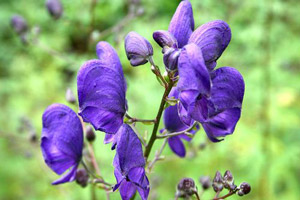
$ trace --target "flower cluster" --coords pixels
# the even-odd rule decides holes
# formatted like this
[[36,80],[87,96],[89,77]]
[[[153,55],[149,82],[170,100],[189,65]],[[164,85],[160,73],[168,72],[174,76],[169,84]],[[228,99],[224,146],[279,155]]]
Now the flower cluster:
[[[60,175],[66,172],[61,178],[52,184],[57,184],[75,180],[77,168],[82,158],[83,140],[83,122],[90,123],[94,129],[105,133],[104,144],[112,143],[111,149],[115,151],[115,156],[113,161],[114,173],[117,182],[112,189],[119,190],[122,199],[131,199],[137,191],[143,200],[148,198],[150,188],[145,168],[147,164],[147,159],[153,144],[157,138],[156,134],[165,104],[168,100],[172,100],[176,103],[166,108],[163,116],[165,128],[161,130],[162,136],[166,136],[170,148],[180,157],[185,157],[186,151],[182,140],[191,141],[187,134],[194,136],[201,124],[210,140],[214,142],[221,141],[223,137],[234,132],[235,127],[240,117],[244,91],[244,82],[242,76],[236,69],[229,67],[223,67],[215,69],[217,60],[221,55],[231,40],[231,32],[229,26],[224,22],[220,20],[213,21],[203,25],[194,31],[194,23],[192,6],[188,0],[183,0],[179,5],[170,23],[168,31],[156,31],[153,35],[154,40],[162,47],[163,58],[167,75],[163,77],[152,59],[153,49],[150,43],[145,38],[134,32],[130,32],[125,39],[125,46],[126,54],[132,66],[138,66],[150,62],[152,70],[165,88],[165,92],[156,119],[152,120],[154,124],[153,132],[144,152],[142,147],[141,139],[135,131],[134,124],[128,122],[126,93],[127,87],[120,60],[115,50],[109,43],[101,41],[96,46],[97,59],[87,61],[82,65],[77,74],[77,87],[79,107],[78,115],[67,106],[59,104],[50,105],[44,113],[43,120],[42,141],[41,146],[45,161],[52,170]],[[188,191],[192,194],[196,193],[196,189],[190,190],[185,188],[190,185],[188,179],[179,187],[180,193]],[[90,134],[89,141],[93,141],[95,137],[93,131],[89,130]],[[85,181],[77,180],[85,186]],[[167,137],[171,132],[173,136]]]

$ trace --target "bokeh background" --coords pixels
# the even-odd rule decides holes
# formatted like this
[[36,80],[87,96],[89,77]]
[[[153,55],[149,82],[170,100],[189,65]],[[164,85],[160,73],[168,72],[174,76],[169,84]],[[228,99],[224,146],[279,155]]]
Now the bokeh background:
[[[180,0],[143,0],[135,11],[137,15],[133,16],[129,0],[62,0],[64,11],[63,18],[54,21],[48,14],[43,0],[0,0],[0,193],[0,199],[57,199],[91,199],[91,187],[82,188],[74,182],[57,186],[51,186],[51,182],[59,177],[44,164],[39,147],[42,113],[47,106],[55,102],[66,104],[78,110],[65,100],[65,92],[69,86],[76,95],[76,72],[85,60],[96,58],[95,46],[98,41],[103,40],[109,41],[117,50],[120,57],[128,84],[127,98],[131,115],[140,118],[154,118],[163,90],[151,72],[148,64],[135,68],[131,67],[124,52],[124,37],[130,31],[134,30],[149,40],[154,48],[154,60],[164,71],[161,50],[151,37],[155,30],[167,29],[170,20]],[[285,199],[296,200],[300,198],[300,72],[300,2],[296,0],[191,0],[193,7],[196,27],[211,20],[220,19],[227,21],[232,30],[232,40],[220,59],[217,66],[231,66],[237,68],[244,76],[246,88],[241,119],[233,135],[227,137],[223,142],[215,144],[208,141],[202,129],[188,146],[188,156],[184,159],[177,158],[167,147],[163,153],[167,158],[162,162],[158,162],[150,176],[152,187],[150,199],[174,199],[176,183],[183,177],[190,177],[195,179],[199,188],[198,178],[202,175],[214,176],[216,171],[232,170],[237,184],[247,180],[252,186],[252,192],[244,197],[234,196],[230,199],[273,200]],[[112,160],[114,155],[109,146],[103,144],[103,133],[97,131],[97,138],[94,144],[99,165],[106,180],[114,183]],[[24,44],[10,26],[10,18],[15,14],[21,14],[27,21],[31,31],[28,35],[29,43]],[[211,190],[202,195],[203,200],[211,199],[214,194]],[[151,131],[151,126],[137,126],[142,133]],[[97,199],[105,199],[104,191],[96,190]],[[151,156],[160,146],[162,141],[157,141]],[[119,193],[113,193],[110,199],[119,199]]]

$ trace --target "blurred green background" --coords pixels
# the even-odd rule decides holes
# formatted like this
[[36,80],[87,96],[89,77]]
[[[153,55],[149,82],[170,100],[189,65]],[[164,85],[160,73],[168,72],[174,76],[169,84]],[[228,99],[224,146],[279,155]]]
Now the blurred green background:
[[[62,0],[64,8],[63,18],[56,21],[51,18],[47,12],[44,1],[28,0],[0,0],[0,161],[0,199],[57,199],[91,199],[91,187],[82,189],[78,184],[70,183],[51,187],[51,182],[59,177],[44,164],[39,147],[39,142],[29,141],[34,133],[30,128],[22,132],[23,119],[30,119],[39,140],[41,129],[41,116],[45,108],[52,103],[63,103],[77,109],[65,101],[65,91],[69,86],[76,95],[76,74],[83,61],[96,58],[95,45],[100,40],[109,41],[117,50],[120,57],[128,84],[127,98],[129,103],[129,113],[134,117],[150,119],[155,117],[163,91],[151,72],[148,64],[135,68],[131,67],[124,51],[124,37],[130,31],[135,31],[148,39],[154,47],[154,61],[163,69],[161,49],[152,38],[152,33],[156,30],[167,29],[170,20],[180,0],[143,0],[137,11],[141,16],[129,17],[130,9],[129,1],[121,0]],[[196,27],[211,20],[218,19],[225,20],[230,25],[232,32],[232,40],[220,59],[217,66],[231,66],[237,68],[244,76],[246,88],[241,119],[233,135],[226,137],[225,141],[216,144],[208,142],[205,134],[202,129],[189,145],[187,158],[183,159],[177,158],[167,147],[163,154],[167,158],[162,162],[158,162],[150,176],[152,186],[150,199],[173,199],[177,182],[183,177],[190,177],[196,180],[202,175],[214,176],[217,169],[223,173],[228,169],[234,174],[237,185],[245,180],[251,184],[252,190],[249,195],[242,197],[234,196],[229,199],[273,200],[282,199],[295,200],[300,199],[300,83],[300,2],[296,0],[191,0],[193,7]],[[95,144],[97,159],[104,177],[110,182],[115,183],[112,164],[114,152],[110,151],[110,145],[103,145],[103,133],[98,132]],[[20,14],[26,19],[30,28],[29,39],[35,41],[25,46],[10,25],[10,19],[15,14]],[[206,200],[211,199],[214,194],[211,190],[204,193],[201,199]],[[105,199],[104,191],[96,190],[97,199]],[[151,126],[137,126],[142,133],[151,130]],[[162,141],[157,141],[151,155],[160,147]],[[119,199],[119,193],[112,193],[110,199]],[[198,189],[202,188],[197,180]]]

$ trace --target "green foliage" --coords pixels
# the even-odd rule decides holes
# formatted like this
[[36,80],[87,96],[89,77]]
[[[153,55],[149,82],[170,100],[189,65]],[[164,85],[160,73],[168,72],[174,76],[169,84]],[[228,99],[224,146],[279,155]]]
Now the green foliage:
[[[244,1],[232,0],[217,1],[213,0],[191,0],[194,10],[196,27],[210,20],[223,18],[232,28],[232,41],[218,62],[218,66],[234,66],[245,76],[246,90],[241,119],[233,135],[226,137],[225,141],[215,144],[208,142],[202,129],[189,146],[187,159],[181,159],[172,154],[167,147],[164,152],[166,159],[162,162],[158,162],[150,176],[153,185],[151,198],[155,196],[159,199],[170,199],[174,197],[176,184],[183,177],[190,177],[196,180],[202,175],[214,176],[215,170],[231,170],[237,183],[248,181],[252,187],[252,192],[241,199],[282,199],[297,200],[300,195],[300,164],[300,104],[298,100],[300,96],[300,61],[299,57],[300,5],[297,0],[248,0]],[[1,161],[0,174],[0,199],[86,199],[90,197],[90,188],[81,189],[77,184],[66,184],[59,186],[50,186],[51,181],[58,177],[44,164],[38,144],[29,142],[27,133],[19,133],[20,118],[26,116],[31,119],[39,136],[41,129],[41,116],[46,107],[55,102],[67,104],[64,98],[66,88],[70,87],[76,92],[76,72],[85,60],[95,58],[95,45],[98,41],[89,38],[91,23],[90,1],[76,0],[62,0],[65,10],[62,20],[55,21],[48,15],[43,1],[29,0],[0,1],[0,111],[0,157]],[[118,50],[128,84],[127,98],[131,117],[150,119],[154,118],[163,90],[151,72],[149,64],[136,68],[131,67],[125,55],[123,39],[129,31],[134,30],[148,39],[154,47],[154,60],[163,73],[163,64],[159,46],[152,40],[152,33],[156,30],[166,29],[179,1],[143,0],[144,15],[134,19],[124,25],[122,29],[114,31],[102,39],[110,42]],[[96,35],[116,24],[125,17],[128,10],[126,1],[118,0],[99,0],[95,8],[95,23]],[[17,13],[27,19],[30,28],[40,27],[39,43],[24,45],[13,31],[9,23],[11,16]],[[103,144],[103,133],[98,132],[95,143],[96,153],[102,173],[108,181],[114,183],[112,160],[114,155],[109,146]],[[142,133],[150,130],[151,126],[138,126]],[[204,193],[203,200],[210,199],[214,194],[210,192]],[[101,190],[97,190],[98,199],[104,199],[105,193]],[[199,145],[204,142],[208,144],[204,150],[199,150]],[[119,199],[119,194],[112,194],[110,199]],[[159,149],[161,140],[154,145],[154,150]]]

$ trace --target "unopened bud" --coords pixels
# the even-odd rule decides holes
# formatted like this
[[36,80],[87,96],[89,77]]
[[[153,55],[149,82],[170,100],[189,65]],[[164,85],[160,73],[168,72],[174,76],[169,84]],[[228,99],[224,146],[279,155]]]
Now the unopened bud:
[[223,181],[222,176],[219,171],[217,171],[215,176],[213,180],[213,184],[212,185],[215,192],[219,192],[223,190]]
[[237,187],[234,183],[234,178],[232,174],[229,170],[227,170],[224,175],[224,179],[223,177],[224,182],[224,186],[226,189],[233,190]]
[[242,182],[244,183],[241,183],[239,187],[241,189],[238,191],[238,195],[241,196],[245,195],[249,193],[250,193],[251,189],[251,186],[246,182]]
[[201,176],[199,180],[200,184],[201,183],[203,190],[206,190],[211,187],[211,180],[209,176]]
[[85,187],[87,186],[89,178],[89,176],[85,169],[78,169],[76,173],[76,178],[75,176],[76,181],[80,186]]
[[181,197],[187,197],[191,196],[195,194],[196,191],[197,193],[197,188],[193,179],[189,178],[185,178],[181,179],[177,186],[177,189],[176,196]]
[[74,95],[74,94],[70,88],[69,87],[66,91],[65,97],[68,102],[72,104],[76,104],[77,101]]
[[50,15],[55,19],[59,19],[63,13],[63,8],[61,3],[60,0],[47,0],[46,3],[46,7]]
[[93,142],[95,140],[96,136],[94,131],[92,127],[93,126],[88,125],[86,128],[86,138],[89,142]]
[[132,66],[137,66],[142,65],[148,62],[149,57],[153,55],[153,49],[151,44],[146,39],[135,32],[129,32],[125,38],[125,49],[127,57],[130,62]]
[[11,19],[11,25],[17,34],[21,35],[25,33],[26,31],[27,33],[28,27],[26,20],[23,17],[18,15],[14,15]]
[[166,69],[171,70],[169,71],[175,70],[177,69],[178,61],[179,56],[181,51],[179,49],[169,48],[168,48],[164,54],[163,59],[164,63],[166,67]]

